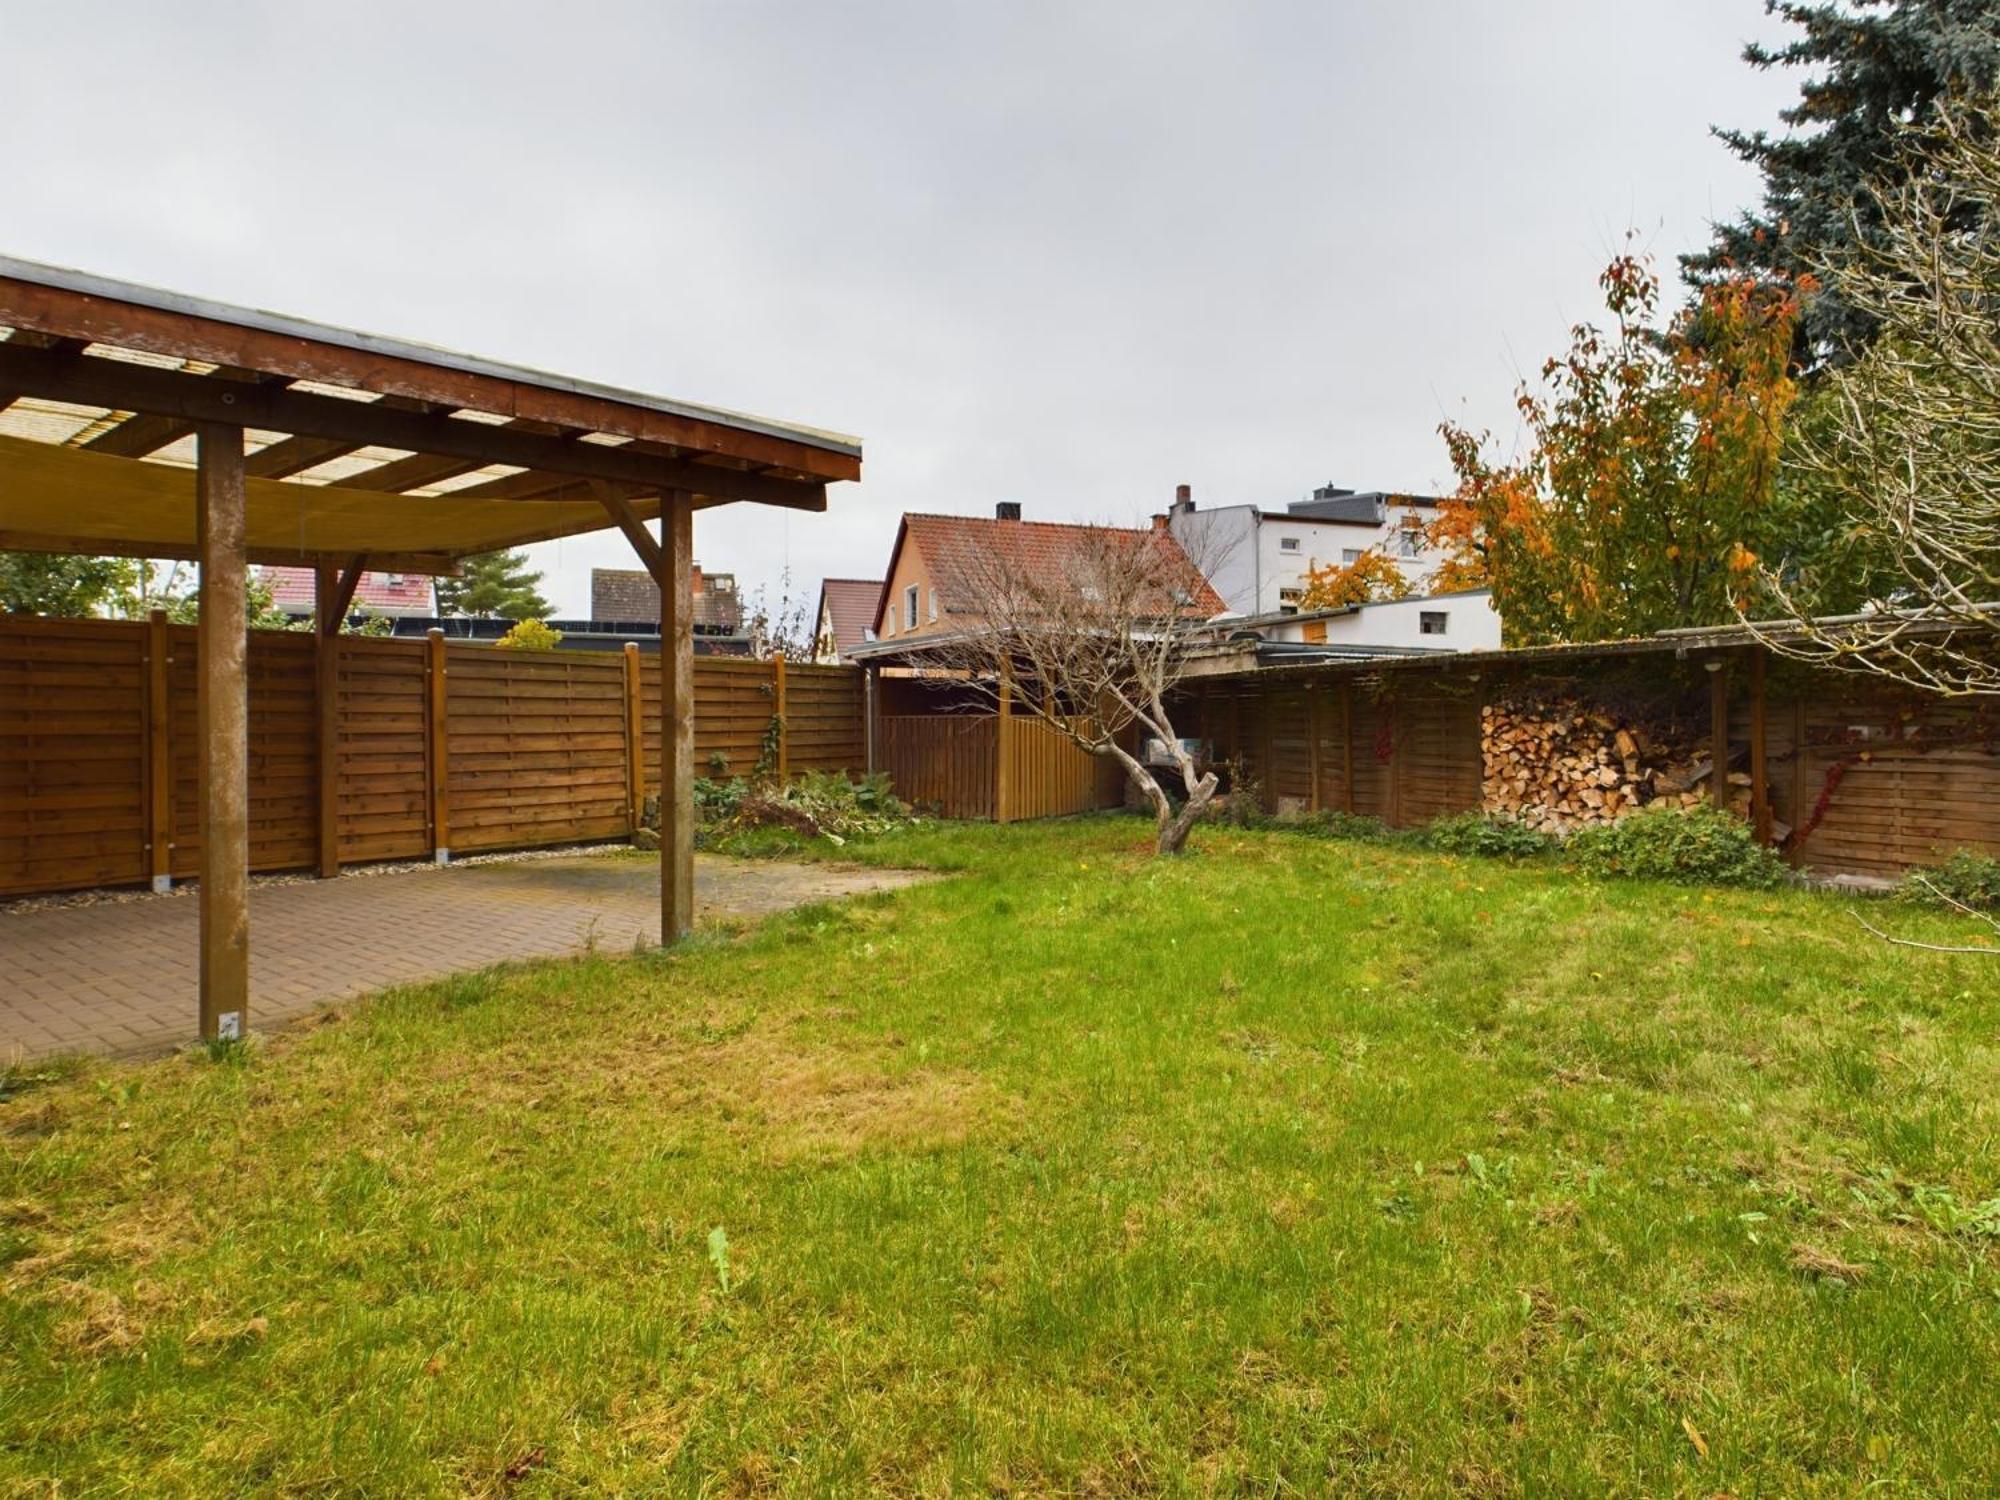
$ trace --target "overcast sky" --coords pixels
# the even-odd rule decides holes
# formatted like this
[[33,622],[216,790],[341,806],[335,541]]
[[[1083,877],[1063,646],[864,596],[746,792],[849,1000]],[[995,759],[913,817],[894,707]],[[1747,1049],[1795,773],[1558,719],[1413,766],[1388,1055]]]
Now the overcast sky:
[[[1425,490],[1448,483],[1436,423],[1451,415],[1513,440],[1512,387],[1594,309],[1594,275],[1632,229],[1671,275],[1673,256],[1756,194],[1756,178],[1706,134],[1712,121],[1771,125],[1797,80],[1753,73],[1737,59],[1745,39],[1775,34],[1758,0],[1326,0],[1294,4],[826,3],[7,5],[8,71],[0,111],[10,166],[1,251],[855,434],[867,444],[863,483],[837,486],[822,517],[734,506],[697,519],[703,565],[813,593],[821,576],[879,576],[903,509],[977,513],[1014,498],[1031,518],[1135,520],[1191,482],[1199,502],[1281,505],[1320,483]],[[633,564],[614,533],[537,548],[559,614],[586,613],[590,566]]]

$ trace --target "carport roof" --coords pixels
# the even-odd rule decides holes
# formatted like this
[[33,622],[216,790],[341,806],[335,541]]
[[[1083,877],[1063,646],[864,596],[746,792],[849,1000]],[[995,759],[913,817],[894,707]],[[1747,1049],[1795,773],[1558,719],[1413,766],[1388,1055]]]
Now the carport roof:
[[449,571],[456,557],[653,518],[665,493],[689,493],[696,507],[738,501],[823,510],[826,483],[860,477],[860,444],[853,438],[90,275],[0,256],[0,548],[152,556],[191,555],[194,543],[194,431],[207,423],[244,429],[251,556],[269,563],[368,563],[410,571]]

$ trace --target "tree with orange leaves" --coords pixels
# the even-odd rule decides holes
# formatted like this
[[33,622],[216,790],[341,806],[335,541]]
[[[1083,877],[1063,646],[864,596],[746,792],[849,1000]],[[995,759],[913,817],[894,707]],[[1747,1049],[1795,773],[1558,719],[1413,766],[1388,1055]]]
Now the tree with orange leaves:
[[1459,485],[1428,529],[1428,540],[1446,555],[1434,588],[1490,587],[1510,645],[1613,639],[1674,627],[1726,622],[1755,582],[1756,556],[1780,521],[1776,500],[1781,424],[1798,391],[1787,364],[1798,307],[1792,291],[1746,280],[1713,285],[1662,329],[1653,326],[1660,285],[1648,262],[1627,254],[1614,260],[1599,280],[1614,326],[1577,325],[1567,354],[1546,362],[1541,391],[1522,387],[1516,402],[1532,443],[1526,458],[1514,463],[1488,461],[1485,439],[1449,422],[1441,427]]
[[1352,564],[1310,565],[1300,600],[1300,608],[1308,610],[1336,609],[1373,602],[1405,598],[1411,591],[1411,584],[1395,561],[1379,551],[1370,549],[1362,552]]

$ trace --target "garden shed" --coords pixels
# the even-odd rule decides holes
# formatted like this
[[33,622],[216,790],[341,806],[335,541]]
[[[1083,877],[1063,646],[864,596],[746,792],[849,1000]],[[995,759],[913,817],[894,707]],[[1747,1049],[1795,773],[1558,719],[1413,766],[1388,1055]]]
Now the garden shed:
[[[860,477],[861,448],[852,438],[57,268],[0,257],[0,550],[197,560],[201,568],[200,620],[195,635],[201,1034],[239,1035],[248,1021],[250,837],[247,574],[250,563],[298,564],[315,570],[318,628],[287,671],[314,674],[320,689],[309,697],[318,756],[302,780],[328,867],[336,863],[335,755],[343,695],[332,688],[342,665],[336,633],[364,569],[448,575],[464,556],[618,526],[661,588],[658,708],[662,939],[686,933],[692,914],[692,530],[695,511],[734,502],[823,511],[828,484]],[[5,758],[15,774],[46,779],[52,766],[87,763],[104,718],[92,705],[91,662],[64,662],[56,641],[27,663],[0,657],[0,706],[77,707],[52,735],[48,713],[35,717],[36,742]],[[0,782],[0,812],[33,799],[37,818],[20,836],[51,850],[66,834],[47,787]],[[167,871],[163,806],[146,817],[153,870]],[[157,648],[143,656],[145,672],[164,675],[168,664]],[[165,744],[164,724],[146,742]]]

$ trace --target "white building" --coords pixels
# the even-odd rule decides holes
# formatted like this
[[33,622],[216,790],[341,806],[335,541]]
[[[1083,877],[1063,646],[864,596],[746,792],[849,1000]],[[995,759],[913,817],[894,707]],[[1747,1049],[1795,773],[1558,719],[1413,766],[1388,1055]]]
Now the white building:
[[1424,529],[1435,516],[1439,501],[1432,497],[1354,491],[1326,485],[1279,513],[1244,504],[1197,510],[1189,486],[1181,485],[1168,516],[1172,532],[1207,575],[1232,615],[1257,616],[1296,611],[1311,568],[1351,564],[1367,551],[1381,552],[1394,562],[1420,594],[1444,559],[1426,544]]
[[1327,631],[1309,638],[1359,646],[1456,650],[1499,646],[1500,622],[1486,590],[1474,590],[1430,600],[1430,585],[1445,559],[1429,545],[1425,533],[1440,503],[1435,497],[1354,491],[1327,484],[1279,513],[1244,504],[1197,510],[1188,485],[1181,485],[1167,517],[1169,526],[1224,601],[1229,616],[1275,640],[1302,640],[1300,632],[1270,628],[1300,613],[1310,571],[1331,565],[1346,566],[1372,550],[1392,560],[1411,585],[1411,598],[1345,611],[1317,612],[1312,618]]
[[1341,609],[1281,613],[1222,623],[1240,631],[1253,631],[1266,641],[1359,652],[1380,651],[1397,654],[1498,649],[1502,646],[1500,619],[1492,607],[1489,590],[1479,589],[1347,606]]

